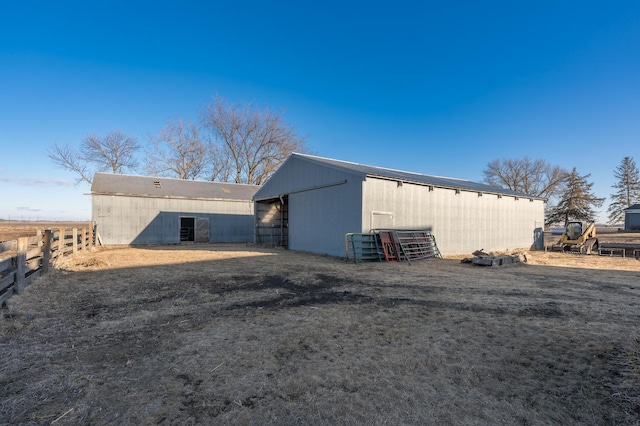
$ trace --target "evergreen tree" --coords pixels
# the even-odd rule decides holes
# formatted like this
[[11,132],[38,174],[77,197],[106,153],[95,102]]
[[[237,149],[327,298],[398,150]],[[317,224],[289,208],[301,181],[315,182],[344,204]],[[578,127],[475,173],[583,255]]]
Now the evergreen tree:
[[603,204],[604,198],[598,198],[592,192],[593,183],[586,181],[590,174],[579,176],[575,166],[565,179],[564,186],[558,204],[550,209],[547,217],[546,224],[562,223],[566,226],[569,221],[595,221],[595,213],[594,208],[599,207]]
[[616,224],[624,221],[624,210],[632,205],[640,202],[640,174],[635,162],[632,157],[624,157],[620,165],[615,169],[614,174],[617,181],[612,187],[618,190],[610,196],[612,202],[608,208],[609,218],[609,224]]

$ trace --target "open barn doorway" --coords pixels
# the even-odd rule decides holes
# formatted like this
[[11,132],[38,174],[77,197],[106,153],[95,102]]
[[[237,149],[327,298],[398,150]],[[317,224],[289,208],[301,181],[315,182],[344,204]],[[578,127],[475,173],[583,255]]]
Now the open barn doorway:
[[255,219],[256,232],[255,236],[257,244],[276,246],[288,247],[288,197],[286,195],[275,199],[261,200],[255,202],[255,209],[256,221]]
[[180,217],[180,242],[195,242],[195,217]]
[[209,219],[200,217],[180,217],[180,242],[209,242]]

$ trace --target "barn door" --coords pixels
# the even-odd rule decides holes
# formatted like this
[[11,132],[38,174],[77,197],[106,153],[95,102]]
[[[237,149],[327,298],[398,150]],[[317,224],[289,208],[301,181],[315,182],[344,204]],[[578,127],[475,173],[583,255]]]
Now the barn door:
[[209,242],[209,218],[201,218],[195,217],[195,242]]

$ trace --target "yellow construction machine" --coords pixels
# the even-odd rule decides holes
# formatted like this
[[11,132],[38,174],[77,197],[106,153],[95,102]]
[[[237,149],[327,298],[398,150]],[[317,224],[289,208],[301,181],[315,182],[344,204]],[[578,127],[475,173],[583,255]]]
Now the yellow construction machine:
[[557,244],[552,245],[552,251],[566,251],[584,254],[590,254],[593,252],[597,252],[599,247],[598,240],[596,237],[596,231],[595,222],[584,226],[582,222],[569,222],[565,228],[565,232],[561,236]]

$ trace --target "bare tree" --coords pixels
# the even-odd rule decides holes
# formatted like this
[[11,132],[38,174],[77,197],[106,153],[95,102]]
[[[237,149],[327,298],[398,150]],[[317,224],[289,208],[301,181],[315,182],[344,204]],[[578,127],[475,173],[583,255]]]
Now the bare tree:
[[594,208],[599,207],[603,204],[604,198],[596,197],[592,192],[593,183],[587,181],[589,174],[582,176],[578,174],[575,167],[572,171],[567,175],[563,183],[563,187],[558,204],[549,210],[546,221],[547,225],[558,223],[563,223],[565,227],[569,221],[595,221],[595,213]]
[[84,181],[91,184],[94,172],[98,171],[102,172],[123,173],[137,168],[138,164],[135,156],[140,147],[136,139],[119,131],[113,131],[108,133],[102,138],[96,135],[88,135],[82,140],[79,151],[67,145],[61,146],[57,144],[47,151],[49,157],[56,165],[77,175],[76,184]]
[[609,224],[616,224],[624,221],[624,210],[632,205],[640,202],[640,173],[632,157],[624,157],[620,165],[614,170],[614,175],[617,180],[613,187],[618,191],[610,196],[612,201],[608,209],[609,217]]
[[292,152],[306,152],[306,146],[304,138],[297,135],[293,129],[284,121],[282,112],[277,113],[266,108],[259,110],[251,104],[231,104],[219,97],[215,97],[212,103],[208,105],[202,116],[202,123],[208,130],[214,143],[218,144],[217,155],[214,160],[214,177],[233,181],[237,183],[254,184],[259,185],[266,181]]
[[210,181],[228,182],[233,181],[232,176],[234,176],[233,166],[229,160],[230,156],[226,152],[226,147],[222,146],[217,143],[210,143],[209,145],[210,177]]
[[81,160],[79,152],[67,145],[61,146],[56,144],[48,150],[48,157],[52,160],[54,164],[61,168],[66,169],[76,175],[76,185],[83,181],[91,184],[92,180],[93,172],[89,170],[87,162]]
[[149,174],[184,179],[194,180],[206,176],[210,153],[206,142],[202,139],[200,128],[194,123],[181,120],[170,121],[159,131],[158,135],[150,139],[150,145],[147,149],[147,159],[146,170]]
[[533,160],[528,157],[521,159],[510,159],[494,160],[489,163],[483,172],[485,177],[485,182],[491,185],[523,193],[548,199],[558,195],[564,180],[568,174],[566,170],[558,166],[553,166],[544,160],[539,159]]

